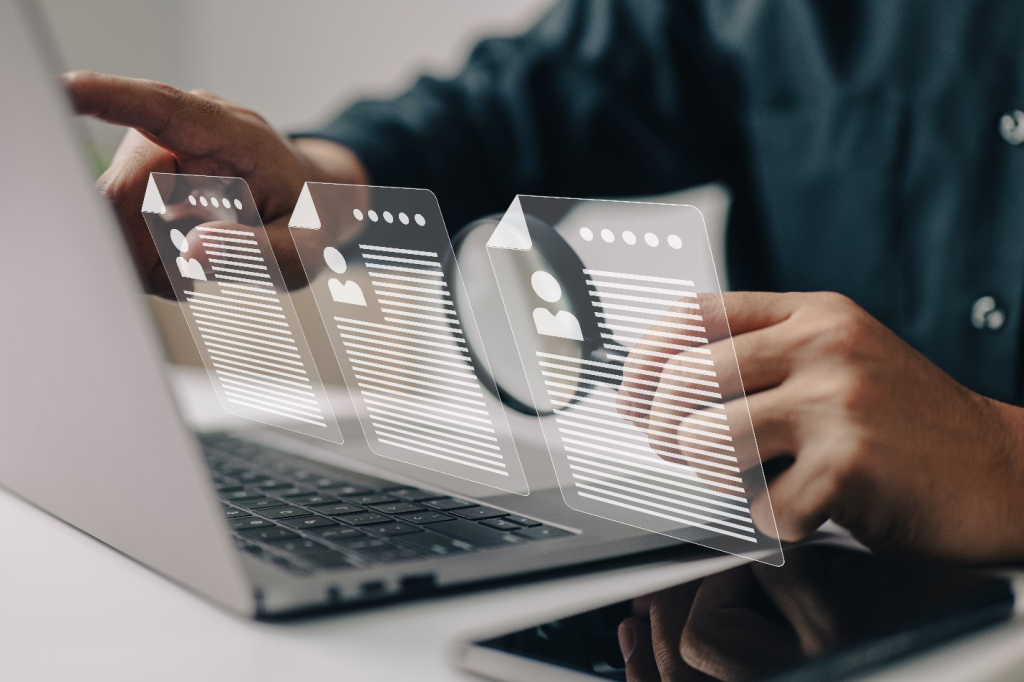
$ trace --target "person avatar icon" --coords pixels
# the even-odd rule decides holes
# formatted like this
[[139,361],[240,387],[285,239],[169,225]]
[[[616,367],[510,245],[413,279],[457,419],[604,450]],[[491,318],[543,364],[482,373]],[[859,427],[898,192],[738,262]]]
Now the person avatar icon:
[[[187,259],[183,254],[175,259],[181,276],[189,279],[206,281],[207,277],[201,264],[196,258]],[[188,251],[189,247],[188,241],[183,233],[176,229],[170,230],[170,238],[172,242],[179,251],[184,254]]]
[[[328,280],[328,285],[332,298],[336,302],[362,306],[367,306],[363,291],[357,282],[350,280],[343,282],[333,277]],[[342,253],[334,247],[326,247],[324,251],[324,258],[327,265],[334,273],[343,274],[347,271],[347,263]]]
[[[577,318],[568,311],[562,310],[553,315],[546,307],[538,307],[533,310],[533,318],[538,334],[578,341],[583,341],[583,336],[580,324]],[[556,303],[562,298],[562,292],[559,283],[552,275],[545,271],[536,271],[531,278],[531,284],[535,293],[542,299],[549,303]]]

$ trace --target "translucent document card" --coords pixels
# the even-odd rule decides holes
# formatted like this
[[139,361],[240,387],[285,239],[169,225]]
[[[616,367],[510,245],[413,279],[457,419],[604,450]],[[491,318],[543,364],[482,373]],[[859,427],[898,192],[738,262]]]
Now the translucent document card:
[[224,411],[339,444],[344,441],[315,365],[261,219],[246,182],[240,178],[163,174],[151,174],[142,209],[155,245]]
[[[669,536],[776,564],[782,563],[780,542],[757,531],[749,513],[753,500],[768,495],[722,302],[722,297],[701,212],[690,206],[519,196],[489,235],[486,249],[525,371],[525,386],[501,386],[538,414],[566,503],[573,509]],[[627,356],[631,356],[630,411],[627,418],[617,402]]]
[[289,223],[296,243],[309,242],[308,230],[329,230],[338,234],[359,234],[354,243],[317,249],[299,248],[302,262],[339,363],[352,394],[366,439],[375,454],[521,495],[530,493],[504,412],[478,377],[472,361],[487,363],[482,352],[471,358],[466,336],[478,336],[471,308],[454,309],[453,294],[464,286],[453,256],[451,243],[434,195],[428,190],[307,183]]

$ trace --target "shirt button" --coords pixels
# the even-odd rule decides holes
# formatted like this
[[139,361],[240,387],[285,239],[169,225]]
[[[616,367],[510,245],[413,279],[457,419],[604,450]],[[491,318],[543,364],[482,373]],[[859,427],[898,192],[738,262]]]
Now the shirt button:
[[1018,145],[1024,142],[1024,111],[1018,110],[1013,110],[1005,114],[1000,118],[999,125],[999,130],[1000,134],[1005,141],[1011,145]]
[[980,330],[998,331],[1003,327],[1006,321],[1006,314],[1004,310],[998,306],[994,297],[990,296],[984,296],[977,299],[974,303],[971,312],[971,322],[973,327]]

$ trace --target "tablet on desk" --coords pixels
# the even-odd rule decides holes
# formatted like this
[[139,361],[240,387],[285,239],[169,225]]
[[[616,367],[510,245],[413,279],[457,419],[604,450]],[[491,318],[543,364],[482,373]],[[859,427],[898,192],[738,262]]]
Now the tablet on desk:
[[[568,682],[574,680],[835,680],[857,674],[1011,616],[1014,599],[1009,581],[982,572],[881,557],[849,549],[819,545],[787,551],[784,567],[747,564],[664,590],[466,645],[458,653],[462,669],[504,682]],[[632,649],[628,663],[624,660],[620,640]]]

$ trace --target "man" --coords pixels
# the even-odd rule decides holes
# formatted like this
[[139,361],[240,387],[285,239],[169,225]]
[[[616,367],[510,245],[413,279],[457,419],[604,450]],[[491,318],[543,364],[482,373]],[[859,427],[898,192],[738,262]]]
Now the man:
[[[114,202],[149,288],[167,294],[167,283],[139,211],[148,175],[155,171],[241,176],[248,180],[286,268],[298,269],[284,226],[304,180],[423,187],[434,189],[451,226],[505,207],[516,193],[588,197],[650,194],[710,181],[725,182],[734,194],[727,246],[732,284],[742,290],[839,293],[729,293],[725,301],[762,458],[792,457],[794,463],[770,482],[770,495],[781,538],[796,541],[830,517],[875,549],[975,562],[1024,559],[1024,426],[1019,369],[1024,253],[1023,147],[1024,95],[1024,7],[1021,3],[852,1],[803,2],[635,0],[565,0],[524,37],[484,42],[475,50],[463,74],[450,81],[424,79],[395,101],[359,103],[321,131],[287,140],[275,132],[255,113],[205,92],[185,93],[161,84],[83,73],[66,76],[68,90],[79,112],[132,128],[99,185]],[[646,411],[631,392],[636,368],[628,364],[619,409],[640,420]],[[756,522],[769,529],[769,506],[763,497],[752,505]],[[723,342],[714,342],[713,354],[730,352]]]

